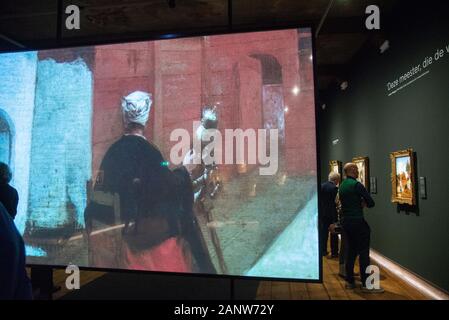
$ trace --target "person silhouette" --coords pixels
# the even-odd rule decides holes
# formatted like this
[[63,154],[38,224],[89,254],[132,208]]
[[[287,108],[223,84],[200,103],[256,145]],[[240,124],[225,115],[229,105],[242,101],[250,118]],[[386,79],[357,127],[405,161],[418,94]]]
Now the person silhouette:
[[10,168],[6,163],[0,162],[0,201],[3,205],[12,218],[14,219],[17,213],[17,208],[19,199],[17,190],[9,184],[12,178],[12,174]]
[[16,227],[12,218],[2,203],[0,203],[0,287],[0,300],[32,300],[32,295],[31,284],[26,272],[25,265],[25,246],[22,237]]

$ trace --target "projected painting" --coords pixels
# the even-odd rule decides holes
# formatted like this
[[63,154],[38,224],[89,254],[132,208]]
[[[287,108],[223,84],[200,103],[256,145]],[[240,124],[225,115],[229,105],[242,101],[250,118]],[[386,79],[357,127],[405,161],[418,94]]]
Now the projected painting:
[[15,222],[25,239],[28,263],[55,265],[75,264],[86,267],[303,279],[319,279],[316,143],[311,33],[309,29],[286,30],[165,40],[0,55],[0,161],[8,163],[13,172],[12,185],[18,190],[20,199]]

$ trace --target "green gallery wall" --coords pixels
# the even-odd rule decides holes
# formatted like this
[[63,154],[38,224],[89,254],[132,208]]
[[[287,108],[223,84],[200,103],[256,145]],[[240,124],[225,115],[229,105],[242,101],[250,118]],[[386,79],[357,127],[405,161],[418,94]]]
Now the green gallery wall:
[[[391,48],[382,54],[376,49],[357,57],[348,77],[349,87],[345,91],[337,90],[325,99],[326,109],[319,111],[320,127],[320,155],[322,181],[326,179],[330,160],[339,160],[345,163],[358,156],[369,156],[370,176],[377,178],[377,193],[372,195],[376,203],[375,208],[366,210],[365,216],[372,229],[371,247],[383,255],[439,287],[449,292],[449,46],[448,19],[433,18],[423,19],[419,12],[404,12],[402,20],[397,22],[388,37]],[[418,202],[416,207],[399,206],[391,202],[391,165],[389,153],[411,147],[416,153],[416,177],[426,177],[427,199],[420,199],[417,193]],[[421,72],[408,79],[422,75],[419,79],[390,96],[386,84],[420,64]],[[442,49],[445,54],[424,69],[422,64],[427,56],[435,58],[436,49]],[[331,142],[339,138],[338,144]]]

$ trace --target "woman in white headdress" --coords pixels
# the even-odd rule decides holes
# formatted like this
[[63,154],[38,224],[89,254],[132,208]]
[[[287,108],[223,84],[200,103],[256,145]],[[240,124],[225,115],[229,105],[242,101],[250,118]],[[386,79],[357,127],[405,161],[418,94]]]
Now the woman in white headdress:
[[[184,166],[170,171],[159,149],[145,138],[144,133],[152,102],[150,93],[136,91],[122,99],[122,111],[125,128],[125,134],[108,149],[101,163],[95,189],[119,195],[120,203],[120,221],[114,221],[114,213],[97,214],[96,218],[102,217],[105,224],[110,226],[125,225],[122,231],[122,241],[104,239],[96,244],[101,247],[110,246],[110,255],[101,254],[96,256],[94,249],[91,255],[90,266],[158,271],[215,273],[214,269],[192,211],[193,201],[193,192],[189,174]],[[97,204],[95,209],[90,210],[91,216],[106,210]]]

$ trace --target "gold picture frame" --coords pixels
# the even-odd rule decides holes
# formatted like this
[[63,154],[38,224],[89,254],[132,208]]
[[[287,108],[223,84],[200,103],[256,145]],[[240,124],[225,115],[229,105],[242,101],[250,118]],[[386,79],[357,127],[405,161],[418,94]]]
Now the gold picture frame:
[[391,200],[393,203],[415,205],[416,203],[415,166],[414,154],[412,149],[407,149],[390,153],[391,165],[391,173],[392,193]]
[[357,180],[364,185],[368,192],[370,191],[370,187],[369,180],[370,182],[369,169],[369,158],[367,157],[353,157],[352,162],[356,164],[359,170],[359,176]]
[[336,172],[340,174],[340,177],[342,177],[342,162],[337,160],[331,160],[329,163],[329,172]]

